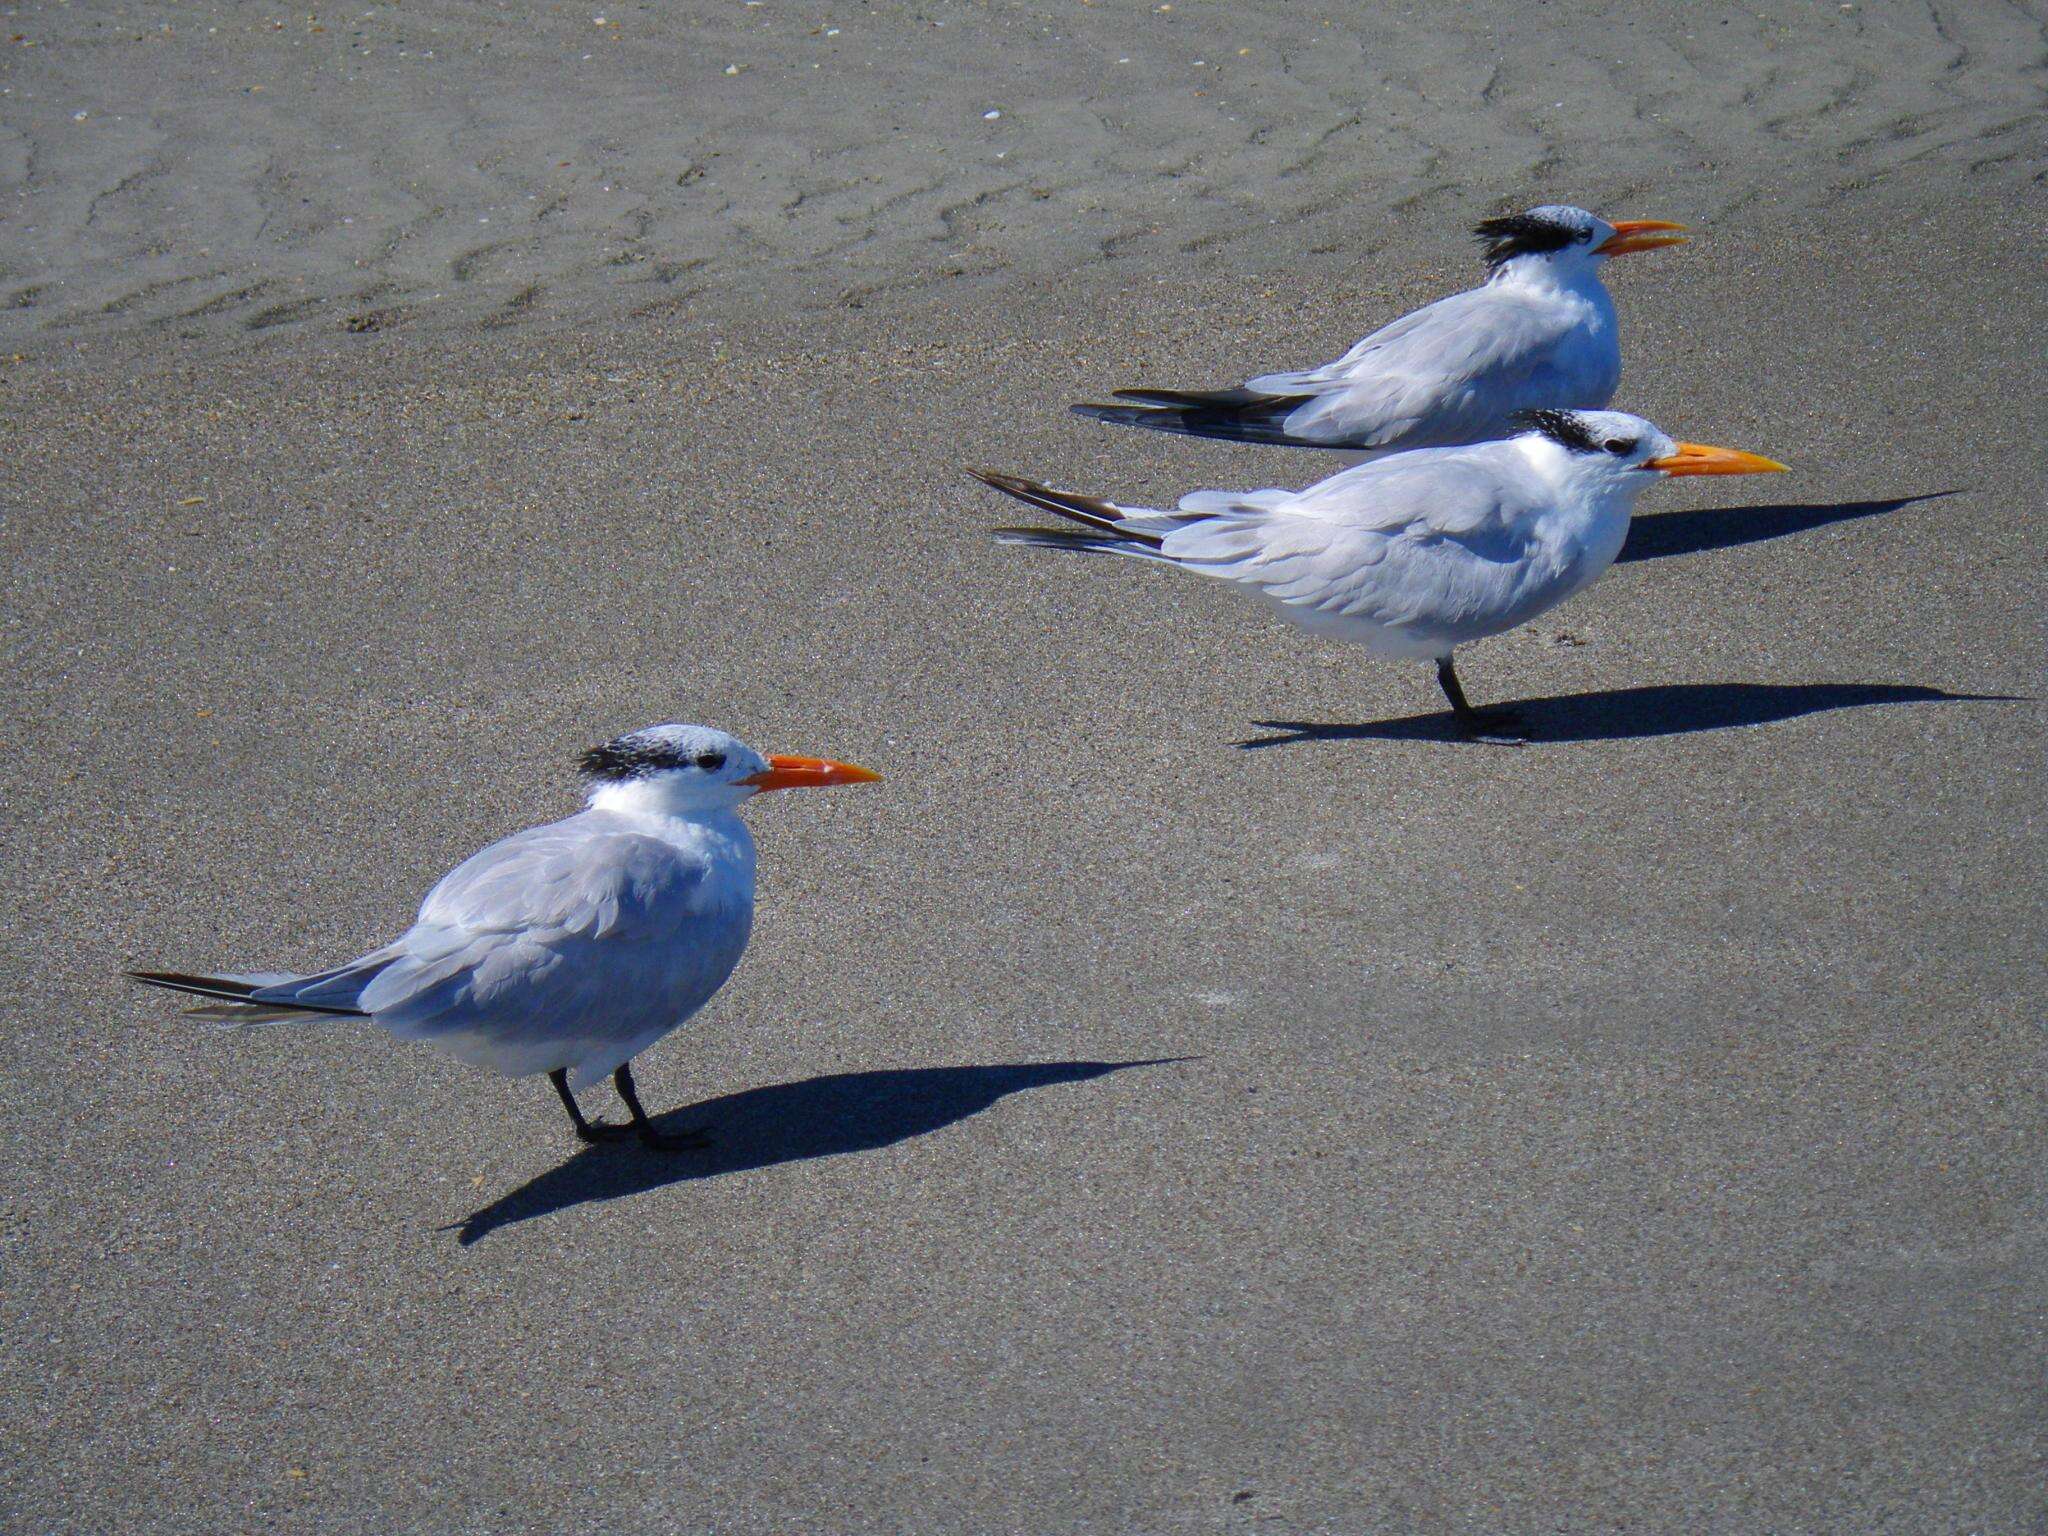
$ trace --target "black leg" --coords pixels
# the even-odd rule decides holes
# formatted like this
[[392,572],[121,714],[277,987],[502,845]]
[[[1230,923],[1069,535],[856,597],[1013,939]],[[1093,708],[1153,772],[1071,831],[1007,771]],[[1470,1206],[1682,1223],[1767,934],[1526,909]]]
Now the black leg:
[[626,1135],[627,1128],[612,1125],[604,1121],[592,1122],[585,1118],[568,1087],[566,1069],[557,1069],[548,1073],[549,1080],[554,1087],[573,1123],[577,1137],[583,1142],[592,1144]]
[[701,1149],[710,1146],[710,1139],[701,1128],[672,1132],[663,1132],[655,1129],[640,1102],[629,1064],[619,1066],[614,1075],[614,1084],[632,1119],[633,1126],[638,1132],[643,1143],[650,1148],[661,1150]]
[[1468,702],[1454,668],[1452,657],[1448,655],[1437,658],[1437,677],[1441,688],[1456,714],[1461,718],[1468,717],[1474,713]]
[[1469,704],[1455,671],[1452,658],[1448,655],[1437,658],[1437,676],[1441,688],[1452,707],[1459,729],[1471,739],[1493,744],[1526,745],[1526,738],[1504,727],[1513,727],[1516,718],[1511,711],[1499,709],[1478,710]]

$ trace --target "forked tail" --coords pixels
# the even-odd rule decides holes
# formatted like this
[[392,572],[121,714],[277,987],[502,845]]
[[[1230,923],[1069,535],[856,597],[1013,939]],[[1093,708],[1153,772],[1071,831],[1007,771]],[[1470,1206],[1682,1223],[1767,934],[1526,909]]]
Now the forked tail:
[[1113,554],[1166,561],[1159,549],[1174,523],[1162,514],[1123,508],[1105,500],[1060,490],[1020,477],[971,467],[966,471],[980,482],[1035,507],[1084,526],[1088,531],[1005,527],[994,530],[998,542],[1092,554]]

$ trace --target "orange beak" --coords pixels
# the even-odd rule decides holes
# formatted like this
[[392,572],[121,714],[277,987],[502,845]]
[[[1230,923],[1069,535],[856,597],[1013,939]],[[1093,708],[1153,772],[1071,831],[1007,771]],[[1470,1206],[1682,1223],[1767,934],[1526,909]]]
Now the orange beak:
[[1674,453],[1647,461],[1640,467],[1674,476],[1697,475],[1721,475],[1786,471],[1786,465],[1759,455],[1722,447],[1680,441]]
[[1687,228],[1682,224],[1659,220],[1620,220],[1613,223],[1616,233],[1596,249],[1598,255],[1613,256],[1654,249],[1685,242],[1687,236],[1680,232]]
[[768,768],[737,781],[762,791],[802,787],[822,787],[879,781],[882,776],[864,768],[824,759],[798,756],[770,755]]

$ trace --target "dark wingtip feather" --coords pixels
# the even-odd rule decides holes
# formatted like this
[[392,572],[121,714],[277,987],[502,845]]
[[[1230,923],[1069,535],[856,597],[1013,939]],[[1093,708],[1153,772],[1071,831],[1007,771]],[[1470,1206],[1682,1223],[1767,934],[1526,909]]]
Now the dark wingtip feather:
[[229,978],[183,973],[127,970],[124,975],[143,984],[232,1004],[247,1003],[257,1007],[293,1012],[356,1017],[368,1016],[364,1010],[343,1006],[259,1000],[253,995],[260,989],[254,984]]
[[1148,419],[1172,412],[1164,412],[1158,407],[1083,402],[1069,405],[1070,412],[1084,418],[1112,424],[1145,426],[1154,424]]
[[1108,555],[1162,558],[1151,544],[1110,534],[1084,531],[1007,526],[990,530],[994,542],[1005,546],[1038,548],[1087,555]]
[[1020,477],[997,471],[973,466],[962,466],[966,474],[980,482],[993,488],[1015,495],[1032,488],[1033,483]]
[[[1168,407],[1200,409],[1225,409],[1266,406],[1286,397],[1271,395],[1240,386],[1234,386],[1225,389],[1211,390],[1185,390],[1141,388],[1118,389],[1112,392],[1116,398]],[[1298,401],[1307,397],[1293,397]]]
[[1116,540],[1156,547],[1162,542],[1158,536],[1121,527],[1124,511],[1106,500],[1060,490],[1021,477],[970,468],[969,473],[989,486],[1039,509],[1084,525]]
[[1122,390],[1114,392],[1119,397],[1150,402],[1142,405],[1076,404],[1069,408],[1076,414],[1100,422],[1217,440],[1315,447],[1343,447],[1335,443],[1319,443],[1291,436],[1283,423],[1297,408],[1315,398],[1311,395],[1265,395],[1241,389],[1208,393]]
[[144,984],[199,995],[230,999],[249,996],[256,989],[252,984],[237,982],[223,978],[203,976],[189,973],[125,970],[123,974]]
[[1071,548],[1080,547],[1106,547],[1126,542],[1112,535],[1078,530],[1051,529],[1021,525],[1000,525],[990,530],[991,536],[1002,542],[1024,542],[1051,547]]

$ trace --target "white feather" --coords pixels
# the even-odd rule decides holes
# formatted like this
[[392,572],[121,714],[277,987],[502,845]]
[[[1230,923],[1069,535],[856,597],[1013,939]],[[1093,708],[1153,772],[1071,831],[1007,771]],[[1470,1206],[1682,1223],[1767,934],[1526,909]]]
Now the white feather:
[[201,1016],[235,1024],[318,1018],[304,1009],[363,1013],[397,1037],[425,1042],[473,1063],[515,1076],[566,1069],[575,1089],[608,1074],[695,1014],[730,976],[749,940],[754,900],[755,854],[751,836],[733,808],[754,792],[746,781],[768,762],[729,736],[700,727],[658,727],[631,737],[720,755],[716,770],[697,763],[596,784],[585,811],[492,843],[445,875],[426,896],[415,923],[395,941],[317,975],[159,979],[186,990],[251,986],[244,1001],[223,995],[201,1007]]

